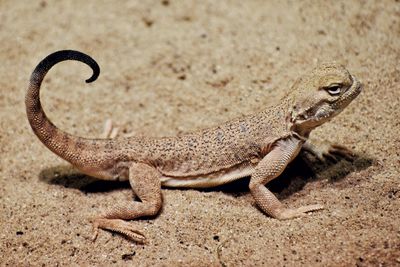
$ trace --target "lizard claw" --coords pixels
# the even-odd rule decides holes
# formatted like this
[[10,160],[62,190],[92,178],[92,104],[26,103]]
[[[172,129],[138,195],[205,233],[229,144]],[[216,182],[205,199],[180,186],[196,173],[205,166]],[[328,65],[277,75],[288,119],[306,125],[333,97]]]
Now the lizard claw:
[[93,232],[92,239],[91,237],[92,242],[95,242],[97,238],[99,231],[99,223],[97,219],[98,218],[94,218],[90,219],[90,221],[92,224]]
[[313,204],[315,205],[311,205],[303,206],[298,208],[292,209],[284,209],[277,213],[276,218],[280,220],[285,220],[300,217],[304,217],[309,212],[325,209],[324,208],[322,205],[318,204]]
[[94,233],[92,237],[92,241],[95,241],[98,235],[98,229],[100,228],[112,231],[117,232],[136,242],[141,243],[146,243],[146,237],[142,234],[140,230],[139,230],[130,223],[123,220],[117,219],[113,219],[97,218],[93,220],[92,219],[93,229]]
[[[107,119],[104,124],[103,129],[102,138],[107,139],[113,139],[120,135],[121,136],[120,132],[121,134],[120,128],[116,127],[113,126],[113,123],[111,119]],[[125,133],[125,131],[121,131],[123,132],[122,136],[123,138],[127,138],[131,137],[136,136],[136,133],[134,132],[129,133]]]
[[333,155],[336,158],[335,156],[339,156],[345,158],[346,160],[353,161],[355,157],[355,154],[349,149],[344,146],[333,144],[329,149],[328,151],[329,155]]
[[339,158],[344,158],[349,161],[350,161],[354,160],[355,156],[353,152],[349,149],[344,146],[336,144],[330,145],[324,145],[320,148],[317,148],[313,145],[307,142],[305,146],[303,146],[304,150],[308,152],[318,159],[319,161],[324,162],[327,160],[334,162],[338,162]]

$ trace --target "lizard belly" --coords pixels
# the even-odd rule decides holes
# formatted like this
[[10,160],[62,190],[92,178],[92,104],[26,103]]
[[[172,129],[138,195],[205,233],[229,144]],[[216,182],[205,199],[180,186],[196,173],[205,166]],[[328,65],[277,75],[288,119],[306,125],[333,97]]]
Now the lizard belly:
[[206,188],[213,187],[231,182],[238,179],[249,176],[253,173],[255,165],[251,164],[244,164],[230,168],[207,174],[201,175],[182,177],[161,176],[161,182],[163,186],[172,187],[200,188]]

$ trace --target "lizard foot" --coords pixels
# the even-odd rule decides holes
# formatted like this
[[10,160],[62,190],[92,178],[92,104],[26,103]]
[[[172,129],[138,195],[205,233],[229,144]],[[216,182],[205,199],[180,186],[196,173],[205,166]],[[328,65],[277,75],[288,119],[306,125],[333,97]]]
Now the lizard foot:
[[344,146],[334,144],[329,148],[328,153],[331,157],[332,155],[337,161],[337,156],[345,158],[346,160],[353,161],[355,157],[355,154],[349,149]]
[[[114,127],[111,119],[107,119],[104,124],[102,136],[102,138],[107,139],[113,139],[117,137],[120,133],[120,129],[118,127]],[[124,133],[124,131],[121,132],[123,132],[122,136],[125,138],[136,136],[136,134],[135,132],[129,133]]]
[[112,120],[108,118],[104,124],[103,132],[102,137],[106,139],[113,139],[117,136],[119,132],[119,128],[113,126]]
[[345,158],[345,159],[350,161],[354,160],[355,155],[352,151],[344,146],[336,144],[322,146],[321,148],[317,148],[311,144],[310,143],[306,143],[303,147],[304,150],[311,154],[319,160],[319,161],[324,162],[327,160],[334,161],[332,162],[337,162],[340,157]]
[[285,220],[300,217],[306,216],[306,213],[309,212],[320,210],[324,209],[324,207],[322,205],[318,204],[313,204],[315,205],[311,205],[303,206],[298,208],[292,209],[283,209],[278,212],[277,213],[274,217],[275,217],[280,220]]
[[140,230],[139,230],[130,223],[120,219],[113,219],[97,218],[93,220],[92,220],[94,235],[93,233],[92,241],[95,241],[97,237],[99,228],[108,230],[120,233],[121,234],[136,242],[141,243],[145,243],[146,241],[146,237],[142,234]]

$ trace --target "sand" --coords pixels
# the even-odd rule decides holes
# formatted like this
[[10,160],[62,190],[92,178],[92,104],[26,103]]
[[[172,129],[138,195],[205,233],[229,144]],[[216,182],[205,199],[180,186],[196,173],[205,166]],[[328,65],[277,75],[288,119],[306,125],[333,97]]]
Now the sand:
[[[232,1],[28,1],[0,0],[0,115],[1,119],[0,146],[0,263],[5,266],[66,266],[70,265],[101,266],[111,265],[156,266],[400,266],[400,192],[399,177],[400,155],[400,3],[395,1]],[[25,114],[24,97],[31,72],[38,62],[48,54],[61,49],[75,49],[89,54],[97,60],[102,70],[100,78],[91,85],[83,83],[91,71],[81,63],[69,62],[60,64],[50,71],[43,85],[42,96],[43,105],[51,120],[60,128],[77,135],[87,137],[99,137],[105,120],[110,117],[122,131],[149,136],[173,135],[215,125],[235,117],[256,112],[279,101],[298,77],[319,63],[333,60],[343,64],[365,84],[364,91],[342,114],[313,132],[311,139],[318,143],[338,143],[352,149],[356,156],[354,160],[322,163],[314,159],[309,166],[301,159],[295,160],[282,176],[268,185],[288,207],[319,203],[325,205],[327,209],[302,218],[287,221],[272,220],[257,209],[247,188],[248,179],[223,187],[207,190],[163,190],[164,206],[159,216],[132,222],[144,229],[149,240],[147,245],[135,244],[116,234],[101,231],[96,243],[91,242],[92,229],[88,219],[117,202],[132,199],[132,192],[126,183],[101,182],[81,174],[42,145],[30,129]]]

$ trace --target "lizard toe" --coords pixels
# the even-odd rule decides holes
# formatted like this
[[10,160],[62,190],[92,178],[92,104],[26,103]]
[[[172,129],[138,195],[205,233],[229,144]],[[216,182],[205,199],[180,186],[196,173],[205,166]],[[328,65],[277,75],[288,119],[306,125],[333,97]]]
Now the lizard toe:
[[344,158],[347,160],[352,161],[355,159],[355,155],[354,152],[344,146],[338,145],[332,145],[329,151],[330,154],[333,154]]
[[133,224],[120,219],[111,219],[101,218],[97,218],[93,220],[92,221],[94,232],[94,234],[92,240],[94,241],[96,238],[98,234],[98,230],[99,228],[119,233],[125,236],[131,240],[136,242],[139,243],[146,243],[146,238],[144,234],[136,227]]
[[119,132],[119,128],[113,126],[113,123],[111,119],[107,119],[104,124],[103,129],[102,137],[106,139],[113,139],[117,136]]
[[323,206],[319,204],[312,204],[314,205],[309,205],[300,207],[296,209],[299,212],[304,213],[311,212],[324,209],[324,206]]
[[276,218],[280,220],[284,220],[291,219],[295,218],[302,217],[306,216],[308,212],[310,212],[320,210],[325,208],[322,205],[318,204],[313,204],[315,205],[311,205],[303,206],[298,208],[292,209],[284,209],[281,211],[277,213]]

